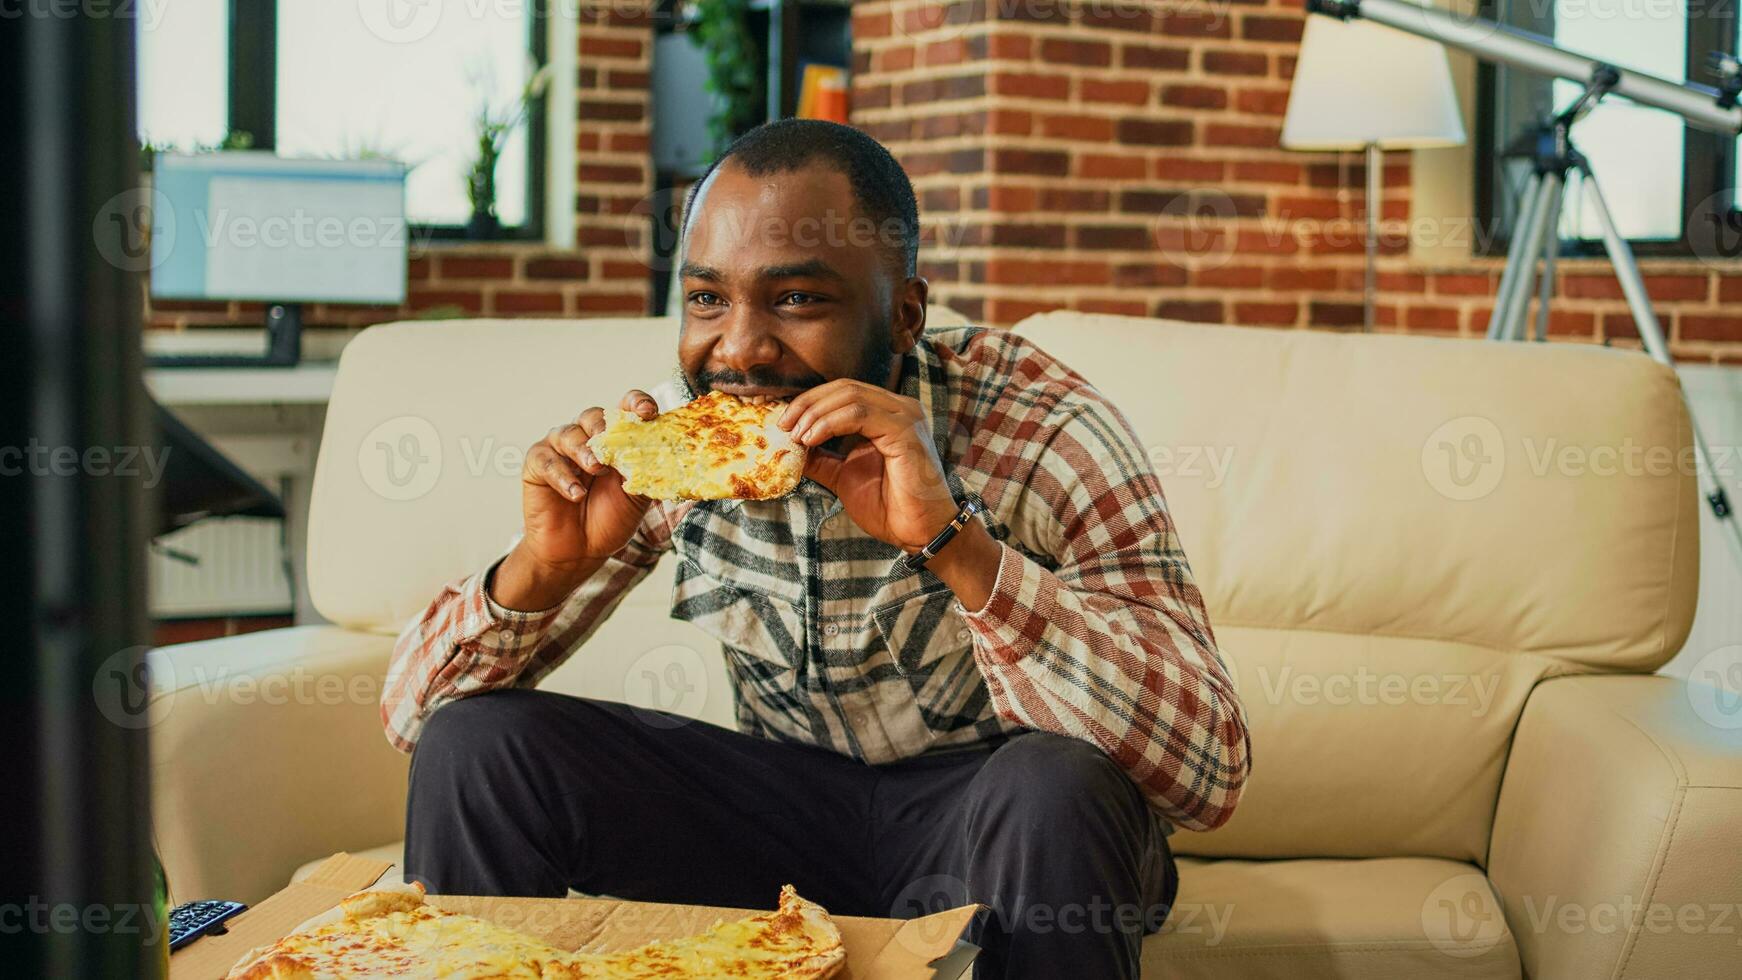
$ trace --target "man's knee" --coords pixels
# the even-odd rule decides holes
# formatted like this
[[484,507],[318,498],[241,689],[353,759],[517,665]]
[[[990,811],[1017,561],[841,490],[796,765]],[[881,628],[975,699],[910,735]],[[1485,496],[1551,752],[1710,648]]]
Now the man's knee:
[[1055,835],[1112,821],[1131,824],[1145,818],[1145,804],[1129,776],[1104,752],[1084,741],[1050,733],[1034,732],[1022,734],[998,748],[974,779],[971,791],[972,816],[982,821],[993,820],[1008,830]]
[[427,780],[441,773],[476,770],[530,746],[550,742],[549,732],[556,720],[553,699],[560,696],[528,689],[500,689],[452,701],[433,711],[425,722],[414,751],[411,766],[411,781]]

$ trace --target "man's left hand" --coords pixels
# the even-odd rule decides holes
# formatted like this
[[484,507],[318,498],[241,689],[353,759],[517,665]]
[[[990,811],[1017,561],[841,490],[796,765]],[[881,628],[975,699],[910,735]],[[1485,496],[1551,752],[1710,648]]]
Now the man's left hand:
[[[836,494],[848,515],[870,536],[914,553],[931,541],[955,516],[957,509],[932,438],[927,417],[918,401],[857,380],[839,379],[811,388],[790,401],[777,423],[808,449],[805,475]],[[844,456],[817,448],[839,435],[863,437]]]

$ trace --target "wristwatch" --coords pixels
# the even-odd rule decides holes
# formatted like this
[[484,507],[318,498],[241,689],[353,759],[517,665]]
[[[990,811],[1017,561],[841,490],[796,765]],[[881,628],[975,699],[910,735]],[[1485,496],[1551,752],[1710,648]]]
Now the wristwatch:
[[901,563],[909,571],[919,570],[962,530],[975,515],[983,514],[986,510],[985,502],[976,494],[970,491],[962,498],[958,499],[958,510],[955,516],[943,530],[918,552],[904,556]]

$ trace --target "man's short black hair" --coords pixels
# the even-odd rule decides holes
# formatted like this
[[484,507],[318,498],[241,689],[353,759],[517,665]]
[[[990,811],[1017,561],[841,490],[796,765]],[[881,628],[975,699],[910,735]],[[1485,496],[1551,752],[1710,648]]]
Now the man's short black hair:
[[688,191],[683,221],[687,226],[698,190],[721,165],[731,160],[752,177],[793,172],[820,160],[847,177],[858,207],[875,230],[879,244],[888,249],[895,268],[904,276],[916,275],[919,234],[918,206],[910,180],[901,166],[882,144],[857,128],[829,121],[791,118],[761,124],[734,140]]

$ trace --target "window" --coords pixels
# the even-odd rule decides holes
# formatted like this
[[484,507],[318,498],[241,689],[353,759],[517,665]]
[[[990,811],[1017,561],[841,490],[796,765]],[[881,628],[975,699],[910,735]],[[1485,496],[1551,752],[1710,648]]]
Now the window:
[[[434,237],[460,237],[472,212],[466,180],[479,143],[477,119],[486,104],[499,116],[512,115],[545,59],[543,4],[530,0],[484,4],[410,3],[400,0],[177,0],[160,16],[139,21],[139,120],[141,141],[183,149],[220,144],[229,132],[248,133],[252,146],[290,157],[390,157],[408,163],[407,211],[412,223]],[[504,144],[495,173],[497,212],[504,238],[540,238],[544,208],[544,118],[542,94],[535,91],[525,114]]]
[[[1689,215],[1708,205],[1714,195],[1727,195],[1736,185],[1735,140],[1686,126],[1680,116],[1609,96],[1571,129],[1574,143],[1587,157],[1622,234],[1643,254],[1686,253]],[[1709,83],[1705,62],[1710,52],[1736,50],[1736,22],[1732,0],[1689,3],[1648,0],[1485,0],[1483,15],[1552,40],[1567,50],[1670,80]],[[1478,137],[1478,159],[1488,161],[1478,176],[1477,198],[1482,227],[1496,233],[1485,237],[1490,253],[1505,250],[1531,168],[1528,158],[1512,153],[1534,126],[1570,104],[1583,90],[1581,84],[1484,63],[1480,78],[1482,115]],[[1574,178],[1563,203],[1559,232],[1575,253],[1601,251],[1600,227],[1588,194]]]
[[155,18],[141,17],[138,22],[138,123],[142,144],[188,148],[221,144],[228,125],[228,87],[229,0],[180,0],[175,4],[163,4]]

